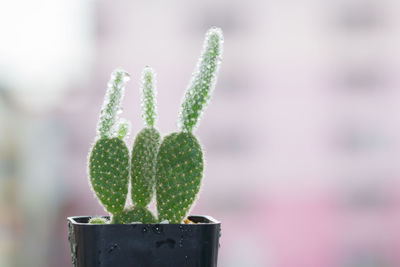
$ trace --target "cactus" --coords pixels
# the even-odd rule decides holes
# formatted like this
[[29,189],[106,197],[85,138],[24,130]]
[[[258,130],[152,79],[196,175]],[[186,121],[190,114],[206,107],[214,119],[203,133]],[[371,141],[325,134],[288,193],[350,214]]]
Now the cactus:
[[[151,68],[147,67],[143,70],[141,82],[142,114],[145,126],[136,136],[132,149],[131,157],[124,139],[129,135],[130,125],[128,121],[123,119],[117,119],[126,84],[129,79],[128,73],[122,70],[117,70],[112,73],[101,112],[97,128],[98,135],[97,140],[90,152],[89,163],[89,177],[94,192],[105,209],[112,215],[110,222],[100,217],[92,218],[89,223],[96,224],[112,223],[116,224],[137,222],[146,223],[153,223],[157,222],[181,223],[189,211],[200,189],[204,166],[202,147],[193,132],[210,98],[211,93],[215,86],[222,55],[223,36],[220,29],[212,28],[207,33],[202,53],[183,100],[178,121],[179,131],[170,134],[162,140],[159,132],[154,126],[157,118],[155,73]],[[156,198],[158,215],[157,219],[148,208],[153,196],[156,190]],[[132,206],[125,208],[128,192],[129,183],[131,183],[131,198]]]
[[[98,134],[99,138],[91,150],[89,160],[89,174],[92,187],[97,197],[108,212],[115,213],[122,211],[125,205],[128,190],[129,176],[129,151],[123,139],[124,138],[123,131],[116,131],[116,125],[117,113],[120,108],[120,104],[123,96],[125,86],[129,79],[129,75],[124,70],[117,70],[112,73],[110,82],[108,84],[105,100],[101,112],[100,119],[98,125]],[[123,121],[120,125],[127,125]]]
[[136,138],[132,149],[131,168],[131,180],[132,188],[131,192],[132,202],[137,206],[146,207],[151,201],[154,193],[155,179],[155,168],[156,158],[160,144],[161,137],[157,129],[154,128],[154,124],[156,119],[156,108],[155,97],[156,93],[155,80],[155,73],[151,68],[147,67],[143,70],[142,77],[142,82],[141,86],[143,118],[145,122],[145,128],[139,132]]
[[95,192],[100,201],[108,212],[115,213],[122,211],[125,205],[129,179],[129,152],[124,142],[118,138],[102,138],[96,142],[96,143],[92,150],[89,163],[91,182]]
[[178,125],[182,131],[191,132],[197,124],[202,113],[207,105],[211,95],[212,91],[215,87],[220,64],[222,59],[223,47],[223,38],[222,31],[218,28],[211,28],[206,34],[206,38],[204,43],[202,52],[191,80],[185,94],[182,104],[180,116],[178,123]]
[[223,38],[221,30],[216,28],[212,28],[207,32],[201,56],[192,77],[183,100],[178,123],[181,132],[173,133],[165,137],[160,147],[157,158],[156,173],[156,188],[158,216],[159,220],[167,220],[171,223],[181,223],[189,211],[195,200],[200,188],[204,165],[202,150],[197,138],[191,133],[198,123],[200,117],[210,98],[211,93],[215,86],[223,49]]
[[[121,119],[116,123],[126,83],[129,79],[127,72],[120,70],[113,71],[107,90],[98,125],[98,139],[91,150],[89,160],[89,174],[92,187],[96,195],[106,210],[113,215],[110,223],[118,223],[137,222],[150,223],[156,221],[152,214],[146,207],[150,202],[154,193],[155,160],[161,138],[159,133],[154,127],[156,117],[155,104],[155,91],[154,72],[148,67],[143,72],[142,92],[143,110],[146,126],[137,136],[134,143],[131,160],[124,139],[129,133],[130,125],[127,120]],[[132,177],[132,201],[135,206],[124,209],[128,190],[130,165]],[[103,223],[100,219],[90,219],[90,223],[96,224]]]

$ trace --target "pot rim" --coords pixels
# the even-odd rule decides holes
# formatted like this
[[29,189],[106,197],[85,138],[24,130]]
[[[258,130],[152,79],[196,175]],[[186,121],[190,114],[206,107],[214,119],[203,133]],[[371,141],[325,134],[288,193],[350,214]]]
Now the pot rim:
[[100,217],[109,219],[111,217],[109,216],[71,216],[67,217],[68,221],[75,225],[88,225],[92,226],[121,225],[127,225],[125,226],[134,225],[175,225],[196,226],[209,225],[218,224],[222,224],[217,220],[210,216],[206,215],[189,215],[187,218],[196,223],[192,224],[184,224],[186,223],[179,224],[173,223],[175,224],[165,223],[166,224],[160,223],[151,223],[143,224],[139,223],[119,224],[90,224],[87,222],[80,222],[76,220],[96,217]]

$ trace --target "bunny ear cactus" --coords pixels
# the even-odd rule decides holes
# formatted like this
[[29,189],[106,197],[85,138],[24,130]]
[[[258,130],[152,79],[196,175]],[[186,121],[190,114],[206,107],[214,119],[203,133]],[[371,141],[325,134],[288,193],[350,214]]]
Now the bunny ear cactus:
[[131,168],[131,182],[132,186],[131,195],[133,204],[140,207],[146,207],[151,201],[154,193],[155,181],[155,174],[156,158],[161,141],[161,137],[159,132],[154,126],[157,117],[156,108],[156,94],[155,73],[151,68],[147,67],[143,70],[141,88],[142,100],[142,115],[145,122],[145,127],[138,134],[135,140],[132,151]]
[[181,223],[189,211],[199,191],[204,167],[203,153],[199,142],[192,132],[198,123],[200,116],[207,105],[210,98],[211,93],[215,87],[223,50],[223,38],[222,31],[217,28],[212,28],[206,33],[206,37],[201,55],[186,92],[182,105],[178,123],[180,130],[165,137],[159,149],[156,166],[156,189],[158,218],[160,221],[167,220],[171,223]]
[[[155,168],[155,159],[160,141],[160,136],[154,128],[155,115],[155,107],[153,106],[152,123],[139,134],[135,141],[132,158],[132,184],[134,185],[132,189],[132,201],[136,206],[124,209],[128,192],[129,178],[130,158],[129,151],[123,139],[129,134],[130,123],[127,120],[121,119],[117,122],[117,114],[119,113],[125,87],[129,79],[128,73],[121,70],[117,70],[112,73],[106,94],[98,125],[98,139],[90,152],[89,163],[89,175],[93,190],[101,203],[107,211],[113,215],[111,223],[125,223],[134,222],[151,223],[156,221],[154,216],[146,207],[149,203],[153,195]],[[153,89],[153,78],[146,83],[142,85],[147,87],[146,93],[154,98]],[[102,218],[93,218],[90,223],[96,224],[106,222]],[[148,109],[156,102],[153,101],[147,105]],[[143,95],[144,102],[151,97]]]
[[133,144],[131,159],[131,198],[133,206],[113,214],[112,223],[123,224],[135,222],[148,223],[152,223],[156,222],[156,218],[147,208],[152,199],[154,193],[155,175],[155,162],[159,147],[161,138],[159,132],[154,126],[157,117],[156,108],[156,96],[155,73],[150,67],[146,67],[143,71],[141,84],[142,106],[143,118],[145,122],[145,128],[138,133]]
[[116,124],[117,116],[123,96],[125,86],[129,79],[128,73],[122,70],[117,70],[112,73],[111,78],[108,84],[105,100],[102,108],[98,125],[98,139],[91,150],[89,160],[89,174],[92,187],[96,195],[107,211],[113,214],[122,211],[124,207],[128,190],[129,176],[129,151],[123,139],[128,133],[128,125],[126,121],[121,121],[118,129]]
[[[145,126],[137,135],[134,142],[131,155],[124,140],[129,134],[130,126],[129,121],[122,119],[117,120],[124,92],[125,86],[129,79],[129,74],[122,70],[117,70],[112,73],[108,86],[97,129],[98,135],[97,140],[90,152],[89,161],[89,179],[96,196],[107,211],[112,214],[111,223],[122,224],[135,222],[148,223],[155,223],[157,220],[147,207],[152,200],[155,190],[158,215],[158,221],[168,221],[170,223],[181,223],[189,211],[199,191],[204,168],[203,153],[199,142],[193,133],[201,115],[208,103],[211,93],[215,86],[223,49],[223,40],[222,31],[217,28],[212,28],[207,32],[202,53],[183,100],[178,123],[179,131],[165,137],[161,143],[161,134],[154,126],[157,118],[156,105],[156,90],[155,73],[149,66],[143,70],[140,89],[142,98],[142,115]],[[109,222],[100,216],[90,219],[91,224],[103,224]],[[132,206],[125,208],[128,192],[129,183],[131,183],[131,198]]]

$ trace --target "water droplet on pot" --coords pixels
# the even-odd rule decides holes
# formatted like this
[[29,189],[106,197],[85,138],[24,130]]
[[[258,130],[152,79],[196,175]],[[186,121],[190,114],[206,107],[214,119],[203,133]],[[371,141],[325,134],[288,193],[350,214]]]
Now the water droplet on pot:
[[183,234],[180,238],[179,243],[179,247],[182,248],[183,246]]
[[119,248],[118,244],[114,244],[110,246],[107,251],[108,253],[112,253],[114,251]]
[[153,232],[157,234],[161,234],[163,233],[163,229],[162,226],[158,225],[154,225],[152,228]]

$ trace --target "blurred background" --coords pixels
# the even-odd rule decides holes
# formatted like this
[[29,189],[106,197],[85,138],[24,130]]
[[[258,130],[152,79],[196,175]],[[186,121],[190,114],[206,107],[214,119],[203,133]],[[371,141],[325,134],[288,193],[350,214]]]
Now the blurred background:
[[222,27],[225,37],[225,54],[215,94],[200,126],[196,132],[205,148],[207,165],[201,194],[192,214],[208,214],[221,221],[223,226],[219,262],[220,267],[400,267],[400,75],[400,2],[396,0],[275,0],[132,1],[126,0],[103,1],[81,0],[56,1],[46,0],[2,1],[0,14],[0,266],[71,267],[67,235],[66,216],[106,214],[89,189],[86,170],[88,149],[94,140],[97,120],[110,73],[116,66],[126,69],[132,76],[125,95],[123,117],[131,119],[133,135],[142,128],[138,83],[141,70],[146,64],[154,67],[158,74],[159,128],[164,135],[175,130],[180,101],[200,52],[205,31],[213,25]]

